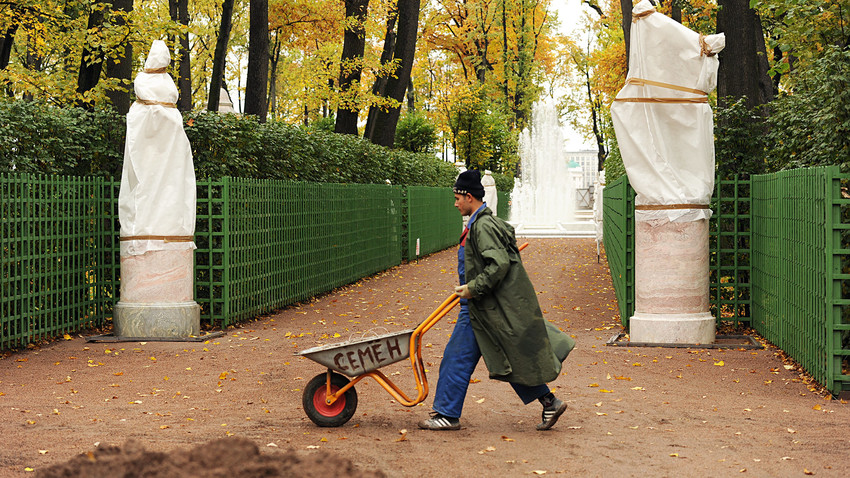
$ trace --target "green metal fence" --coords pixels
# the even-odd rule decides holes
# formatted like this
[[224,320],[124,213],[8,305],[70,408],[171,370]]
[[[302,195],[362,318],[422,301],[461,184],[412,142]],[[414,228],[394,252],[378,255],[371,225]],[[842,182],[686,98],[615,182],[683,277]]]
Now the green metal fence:
[[[749,323],[761,334],[797,360],[821,383],[835,393],[850,389],[850,254],[850,201],[847,191],[850,175],[842,174],[834,167],[811,168],[730,180],[718,181],[712,203],[713,216],[710,222],[710,259],[711,309],[718,322]],[[634,313],[634,194],[625,176],[606,186],[604,194],[604,241],[623,326]]]
[[850,303],[846,288],[850,275],[842,265],[846,265],[850,249],[842,239],[850,228],[842,209],[850,206],[850,199],[841,198],[841,181],[847,181],[850,175],[840,175],[838,167],[830,167],[792,170],[753,178],[753,265],[752,269],[753,297],[753,325],[762,335],[798,361],[819,382],[834,392],[850,389],[850,376],[842,372],[842,365],[850,355],[850,347],[844,340],[850,328],[847,311]]
[[603,241],[618,304],[621,321],[625,326],[634,312],[635,300],[634,249],[634,235],[635,231],[634,214],[634,202],[635,194],[625,175],[606,185],[603,191]]
[[497,194],[497,207],[496,216],[504,220],[508,221],[510,217],[511,205],[511,197],[510,192],[499,191]]
[[407,187],[407,231],[406,258],[410,260],[456,245],[463,228],[462,217],[454,206],[454,196],[450,188]]
[[[225,326],[316,295],[399,264],[412,247],[411,237],[422,237],[420,256],[456,244],[462,224],[448,188],[409,188],[381,185],[353,185],[304,183],[224,178],[220,181],[198,182],[195,265],[195,299],[200,305],[204,324]],[[110,179],[0,175],[0,215],[2,219],[0,290],[0,349],[16,348],[43,338],[54,337],[89,326],[102,326],[112,314],[112,305],[117,301],[119,275],[117,201],[119,183]]]
[[381,185],[353,185],[302,183],[225,178],[221,183],[209,186],[222,192],[213,195],[222,203],[211,208],[222,212],[221,217],[211,215],[206,230],[221,231],[221,242],[213,240],[216,247],[210,247],[208,242],[197,251],[205,260],[197,260],[197,300],[202,306],[202,315],[215,324],[228,325],[332,289],[401,263],[401,188]]
[[2,219],[0,287],[0,349],[11,348],[72,332],[86,326],[100,326],[111,313],[117,282],[116,237],[114,233],[116,200],[114,182],[98,178],[57,178],[22,174],[18,175],[0,175],[0,215]]
[[714,194],[711,200],[712,217],[709,222],[710,246],[710,305],[711,311],[717,320],[736,324],[750,321],[751,293],[750,287],[751,269],[751,228],[750,179],[737,177],[733,179],[717,181]]

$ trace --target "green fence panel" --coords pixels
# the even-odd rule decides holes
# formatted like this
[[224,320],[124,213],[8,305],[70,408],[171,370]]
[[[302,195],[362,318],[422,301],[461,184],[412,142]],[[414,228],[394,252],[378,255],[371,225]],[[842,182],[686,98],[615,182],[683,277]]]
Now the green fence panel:
[[462,217],[454,206],[454,196],[450,188],[418,187],[406,187],[407,209],[407,230],[406,259],[411,260],[456,245],[463,229]]
[[510,220],[511,204],[511,193],[499,191],[497,194],[497,207],[496,216],[506,221]]
[[14,348],[42,339],[58,336],[89,326],[100,326],[111,311],[116,283],[115,271],[117,266],[115,254],[117,248],[113,217],[114,189],[111,181],[98,178],[72,178],[20,174],[0,176],[0,215],[2,219],[0,290],[0,349]]
[[794,358],[819,382],[835,393],[850,389],[849,376],[842,372],[842,364],[850,354],[843,340],[850,329],[842,316],[850,302],[842,291],[842,285],[849,276],[841,269],[849,250],[841,244],[842,236],[849,226],[842,219],[848,200],[841,197],[839,185],[849,177],[840,175],[837,167],[800,169],[753,177],[753,239],[752,300],[753,326],[766,338]]
[[401,262],[401,188],[383,185],[325,184],[226,178],[222,181],[223,215],[220,221],[222,233],[221,249],[211,253],[221,259],[221,293],[211,298],[221,304],[220,314],[214,306],[209,318],[216,324],[229,325],[333,289],[361,278],[397,265]]
[[733,179],[717,181],[711,202],[712,216],[709,222],[710,240],[710,308],[718,323],[722,321],[737,324],[750,321],[751,293],[750,289],[751,269],[751,217],[750,178],[737,177]]
[[633,314],[635,302],[634,247],[634,202],[635,194],[625,175],[606,185],[603,194],[603,241],[605,249],[619,310],[621,323],[626,327],[629,319]]

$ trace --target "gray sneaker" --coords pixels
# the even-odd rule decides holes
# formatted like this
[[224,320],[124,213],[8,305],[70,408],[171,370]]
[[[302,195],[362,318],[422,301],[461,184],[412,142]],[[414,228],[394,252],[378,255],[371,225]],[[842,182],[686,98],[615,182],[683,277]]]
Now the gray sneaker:
[[544,406],[542,414],[542,422],[536,426],[536,430],[547,430],[554,426],[562,414],[566,411],[567,407],[566,403],[555,397],[548,405]]
[[431,412],[431,417],[418,423],[420,429],[435,430],[459,430],[461,426],[458,418],[448,417],[436,412]]

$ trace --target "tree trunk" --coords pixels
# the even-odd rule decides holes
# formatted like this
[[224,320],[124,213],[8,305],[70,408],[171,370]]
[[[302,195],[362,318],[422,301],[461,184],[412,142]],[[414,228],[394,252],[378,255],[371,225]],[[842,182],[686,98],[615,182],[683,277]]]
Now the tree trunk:
[[280,32],[279,30],[275,30],[274,40],[271,49],[269,59],[270,63],[269,70],[268,108],[272,118],[276,118],[277,108],[276,96],[277,70],[279,63],[281,49]]
[[[175,61],[178,65],[177,72],[177,85],[179,93],[177,104],[177,109],[184,112],[192,109],[193,102],[191,84],[191,74],[190,49],[188,29],[179,35],[177,41],[179,45],[178,51],[175,52]],[[169,10],[172,21],[179,23],[184,27],[188,27],[189,22],[188,7],[188,0],[169,0]]]
[[[84,108],[91,109],[92,105],[87,101],[84,100],[84,94],[91,90],[97,85],[103,66],[104,59],[101,47],[94,47],[90,49],[91,42],[86,41],[81,55],[79,73],[78,71],[77,92],[80,96],[77,100],[77,105]],[[103,20],[103,10],[97,6],[105,2],[93,2],[91,11],[88,18],[87,27],[87,31],[100,30]]]
[[414,83],[412,77],[411,77],[407,87],[407,108],[409,112],[415,111],[415,96],[416,98],[414,87]]
[[[4,69],[8,66],[10,59],[10,55],[18,25],[14,24],[8,27],[2,36],[0,36],[0,70]],[[12,97],[14,96],[14,91],[10,82],[4,80],[4,84],[7,96]]]
[[268,0],[250,0],[250,7],[248,61],[246,84],[245,106],[244,114],[256,116],[260,123],[266,122],[268,108],[267,101],[269,61],[269,34],[268,11]]
[[630,48],[630,31],[632,16],[632,0],[620,0],[620,2],[622,13],[622,25],[624,36],[626,60],[626,66],[628,71]]
[[[132,69],[133,49],[132,44],[129,40],[129,28],[125,16],[119,16],[115,19],[116,25],[122,26],[128,29],[127,35],[125,38],[122,55],[114,58],[108,58],[106,61],[106,77],[123,80],[121,86],[106,92],[108,98],[119,114],[126,115],[130,107],[130,82],[132,78]],[[133,0],[113,0],[113,10],[129,14],[134,9]]]
[[234,0],[223,0],[222,7],[221,21],[215,48],[211,76],[207,109],[210,111],[218,111],[218,107],[220,98],[220,91],[222,87],[225,68],[226,53],[232,24],[232,17]]
[[[395,5],[389,13],[386,25],[386,30],[384,44],[380,61],[382,66],[388,64],[393,58],[396,40],[396,35],[395,28],[398,15],[397,5]],[[373,105],[370,107],[364,132],[364,138],[370,141],[373,141],[374,128],[378,112],[380,111],[380,107]],[[387,76],[378,76],[375,81],[372,88],[372,94],[376,96],[385,96],[385,92],[387,81]]]
[[399,0],[399,8],[398,33],[394,57],[400,60],[400,65],[395,75],[388,80],[387,87],[387,96],[398,102],[398,105],[379,112],[376,121],[376,132],[374,136],[373,143],[393,148],[395,134],[400,112],[400,106],[410,80],[414,57],[418,30],[418,23],[420,8],[420,0]]
[[11,24],[0,38],[0,70],[5,69],[8,65],[10,60],[10,56],[14,41],[16,31],[18,27],[18,24]]
[[743,0],[719,0],[717,4],[721,7],[717,18],[717,31],[725,33],[727,46],[720,53],[720,64],[718,74],[718,97],[721,105],[725,105],[725,97],[740,98],[746,96],[748,109],[754,109],[773,100],[773,86],[767,73],[769,69],[763,32],[760,20],[756,12],[749,7],[749,3]]
[[367,14],[369,0],[344,0],[345,6],[345,14],[347,21],[344,33],[343,49],[341,57],[339,84],[340,93],[343,97],[337,112],[335,127],[335,133],[356,135],[359,109],[356,103],[356,99],[350,96],[349,91],[352,87],[357,88],[361,78],[362,64],[365,48],[365,29],[364,25]]

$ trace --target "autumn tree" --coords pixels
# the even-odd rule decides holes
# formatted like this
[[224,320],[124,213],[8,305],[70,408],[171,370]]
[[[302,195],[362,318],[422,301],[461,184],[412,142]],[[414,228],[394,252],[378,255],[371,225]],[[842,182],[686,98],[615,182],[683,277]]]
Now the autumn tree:
[[728,97],[733,101],[746,96],[747,107],[752,110],[771,101],[773,97],[773,86],[768,76],[769,64],[766,53],[765,40],[759,17],[756,11],[749,7],[749,3],[744,0],[718,0],[719,12],[717,16],[717,31],[726,34],[726,46],[719,54],[720,64],[718,72],[717,90],[720,104],[725,105]]
[[359,110],[359,93],[365,47],[365,24],[369,0],[344,0],[345,8],[344,37],[340,63],[340,72],[338,84],[339,91],[338,106],[335,127],[335,132],[345,134],[358,134],[357,125]]
[[367,130],[370,134],[369,138],[373,143],[389,147],[393,146],[397,124],[399,119],[402,100],[409,84],[416,48],[420,7],[420,0],[398,0],[398,33],[395,38],[393,52],[393,61],[399,66],[394,74],[387,80],[384,95],[394,101],[389,106],[380,109],[374,116],[374,125],[367,125]]
[[269,57],[268,0],[250,0],[250,19],[249,54],[246,85],[245,108],[245,114],[256,116],[261,123],[265,122],[267,117],[267,93]]
[[180,47],[176,50],[177,76],[176,81],[179,93],[177,108],[181,111],[190,111],[192,107],[191,72],[191,62],[189,32],[189,21],[188,0],[169,0],[169,11],[172,21],[180,25],[180,31],[177,36],[177,43]]
[[207,108],[210,111],[218,111],[218,107],[220,98],[220,92],[224,76],[225,64],[232,24],[233,10],[234,0],[223,0],[218,35],[216,40],[209,85]]

